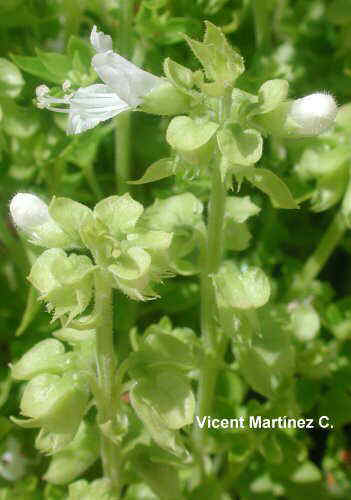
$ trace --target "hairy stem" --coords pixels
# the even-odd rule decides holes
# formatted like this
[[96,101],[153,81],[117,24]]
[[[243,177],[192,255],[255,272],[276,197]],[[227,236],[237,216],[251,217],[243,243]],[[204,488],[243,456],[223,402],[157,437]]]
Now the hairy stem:
[[304,285],[308,284],[316,278],[331,255],[341,240],[346,230],[346,226],[344,218],[340,212],[337,212],[322,238],[314,253],[308,258],[301,272],[301,277]]
[[[101,270],[97,270],[95,274],[95,311],[99,319],[96,328],[96,357],[97,363],[98,383],[101,395],[101,402],[98,408],[98,419],[100,425],[113,420],[115,403],[114,399],[116,396],[113,391],[116,368],[116,359],[113,342],[113,317],[112,290],[106,274]],[[120,451],[112,441],[101,433],[101,451],[104,473],[111,481],[118,499],[121,487],[120,476]]]

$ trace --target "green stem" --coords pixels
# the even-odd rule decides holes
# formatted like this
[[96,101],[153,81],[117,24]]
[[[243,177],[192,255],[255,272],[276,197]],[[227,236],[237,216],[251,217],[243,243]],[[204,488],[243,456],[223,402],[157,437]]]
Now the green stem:
[[[131,157],[130,153],[131,149],[130,135],[131,131],[131,116],[130,112],[125,112],[115,118],[115,173],[117,192],[122,194],[131,189],[126,183],[131,177]],[[118,27],[118,45],[120,54],[128,59],[131,55],[132,43],[131,37],[132,31],[132,26],[134,11],[134,0],[124,0],[121,4],[121,21]]]
[[304,286],[312,281],[316,278],[327,261],[341,240],[346,230],[346,226],[344,216],[338,211],[325,233],[316,249],[306,262],[301,272],[301,276]]
[[[96,352],[98,379],[99,386],[102,397],[102,401],[98,408],[98,420],[100,424],[113,420],[115,404],[114,383],[116,368],[116,359],[113,342],[113,317],[112,290],[108,277],[103,270],[98,269],[95,274],[95,311],[99,319],[96,328]],[[101,451],[104,473],[111,480],[118,499],[119,497],[121,488],[120,473],[120,464],[121,462],[120,451],[112,441],[101,433]]]
[[[212,178],[212,189],[209,208],[209,214],[208,233],[206,246],[203,250],[203,257],[204,261],[203,270],[201,277],[201,328],[203,341],[208,357],[202,368],[200,373],[196,415],[200,418],[210,414],[212,406],[218,370],[218,364],[215,359],[219,354],[220,347],[217,336],[216,319],[217,314],[215,296],[215,292],[212,280],[212,276],[218,271],[221,260],[223,248],[223,231],[225,207],[226,190],[221,178],[219,166],[218,155],[213,165]],[[202,430],[195,421],[194,426],[193,437],[198,450],[203,449],[203,445],[204,427]]]
[[131,177],[131,167],[130,142],[131,116],[130,112],[125,112],[115,118],[115,174],[117,191],[120,195],[131,189],[128,185],[127,182]]

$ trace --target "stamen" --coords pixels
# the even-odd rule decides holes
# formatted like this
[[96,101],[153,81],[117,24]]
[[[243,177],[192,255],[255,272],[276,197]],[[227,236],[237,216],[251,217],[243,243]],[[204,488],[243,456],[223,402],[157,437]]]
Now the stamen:
[[[53,97],[49,95],[50,89],[45,85],[41,85],[36,88],[37,104],[36,102],[38,108],[43,109],[45,108],[51,111],[59,112],[64,113],[68,113],[69,111],[70,101],[74,93],[64,95],[66,96],[59,98]],[[65,106],[64,108],[58,107],[61,105]]]
[[62,85],[62,88],[64,92],[65,92],[70,89],[71,85],[71,82],[69,80],[65,80]]

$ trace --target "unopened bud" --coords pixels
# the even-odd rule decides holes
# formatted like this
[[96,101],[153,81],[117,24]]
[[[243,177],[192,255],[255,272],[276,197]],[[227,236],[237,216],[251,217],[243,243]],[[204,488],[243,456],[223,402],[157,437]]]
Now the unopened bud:
[[254,122],[261,127],[267,133],[282,137],[298,138],[318,135],[327,130],[335,121],[338,109],[336,102],[330,94],[318,92],[296,100],[283,102],[272,111],[254,117]]
[[72,246],[71,238],[61,229],[51,216],[48,207],[45,202],[35,195],[28,193],[17,193],[12,199],[9,207],[11,216],[16,227],[25,233],[32,243],[41,246],[50,248],[54,247],[61,248]]
[[329,94],[318,92],[296,100],[292,104],[290,111],[290,116],[301,128],[301,133],[305,135],[317,135],[325,131],[334,123],[337,112],[337,105],[333,97]]
[[17,193],[12,199],[10,203],[10,212],[15,225],[26,233],[31,232],[32,229],[45,223],[50,221],[51,218],[49,214],[48,207],[39,197],[29,193]]

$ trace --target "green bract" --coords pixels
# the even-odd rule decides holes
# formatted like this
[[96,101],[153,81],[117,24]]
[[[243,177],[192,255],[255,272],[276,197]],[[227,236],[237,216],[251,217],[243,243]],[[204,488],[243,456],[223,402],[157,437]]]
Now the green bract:
[[68,322],[83,312],[89,304],[92,296],[92,278],[93,265],[90,259],[86,256],[81,256],[73,254],[69,256],[61,249],[51,249],[45,251],[36,261],[32,268],[29,278],[30,282],[40,291],[40,300],[46,300],[49,311],[54,311],[54,319],[58,318],[68,313]]
[[198,249],[199,245],[198,232],[202,232],[204,228],[202,219],[203,205],[192,193],[185,193],[184,194],[173,196],[164,200],[158,199],[151,206],[146,209],[144,217],[146,226],[152,230],[157,228],[173,234],[172,241],[169,250],[170,265],[172,269],[178,273],[186,275],[192,274],[199,271],[199,260]]
[[41,427],[49,431],[57,433],[68,433],[75,432],[79,425],[87,405],[89,393],[85,381],[76,376],[67,373],[61,377],[57,375],[49,374],[40,374],[33,378],[27,385],[23,394],[20,407],[23,415],[31,418],[28,420],[21,420],[13,419],[18,423],[24,427]]
[[12,377],[19,380],[28,380],[41,373],[59,373],[64,371],[66,366],[70,364],[71,355],[65,355],[65,349],[63,344],[57,340],[53,339],[46,339],[37,344],[31,349],[25,353],[23,357],[16,363],[12,367]]
[[269,280],[261,269],[255,267],[239,270],[233,262],[228,261],[223,263],[218,273],[213,278],[216,289],[217,299],[219,307],[239,309],[248,309],[262,307],[268,301],[270,294],[270,287]]
[[45,479],[49,482],[55,484],[65,484],[70,482],[80,475],[96,461],[98,457],[99,445],[99,439],[96,427],[89,424],[83,421],[80,426],[74,439],[70,444],[60,451],[52,458],[48,469],[45,474]]
[[112,196],[98,203],[90,217],[86,219],[81,228],[81,235],[84,243],[92,253],[97,264],[108,272],[115,287],[120,289],[130,297],[136,300],[144,300],[155,296],[151,283],[159,280],[167,271],[167,250],[171,242],[171,234],[160,231],[146,232],[139,220],[144,210],[142,205],[131,198],[129,194],[121,196]]
[[244,70],[244,64],[243,59],[228,43],[222,31],[211,23],[206,21],[206,31],[204,37],[203,42],[199,42],[188,37],[185,38],[190,47],[203,66],[206,77],[211,83],[202,83],[200,86],[203,91],[211,96],[218,96],[222,95],[228,87],[233,85],[235,81]]
[[102,479],[98,479],[89,484],[86,480],[80,480],[70,485],[69,489],[69,493],[68,500],[95,500],[98,498],[102,500],[115,500],[116,498],[113,492],[112,486],[110,482],[106,477]]

